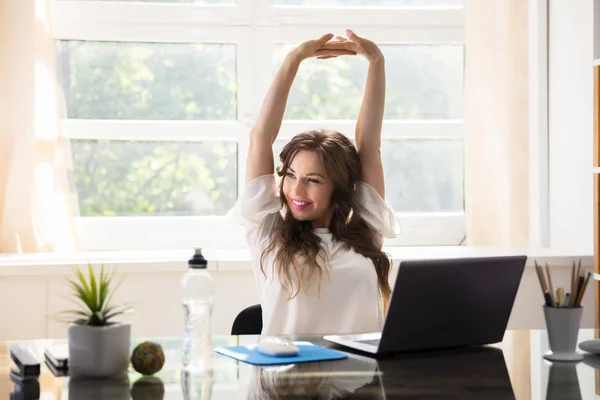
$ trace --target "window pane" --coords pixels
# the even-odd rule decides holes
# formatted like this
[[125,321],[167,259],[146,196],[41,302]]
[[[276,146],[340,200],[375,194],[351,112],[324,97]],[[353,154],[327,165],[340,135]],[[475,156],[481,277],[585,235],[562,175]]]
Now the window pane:
[[[380,46],[386,58],[386,98],[385,119],[460,119],[463,115],[463,45],[384,45]],[[285,115],[286,119],[355,119],[358,114],[364,89],[368,64],[362,57],[349,56],[326,60],[310,59],[302,63],[292,89]],[[290,46],[276,46],[274,71],[278,68]]]
[[462,140],[418,139],[406,139],[402,140],[384,140],[382,144],[382,159],[385,173],[386,191],[386,198],[396,212],[447,212],[464,210],[464,197],[463,144]]
[[234,120],[236,116],[236,45],[209,44],[96,42],[84,41],[57,41],[56,45],[58,78],[66,100],[68,118],[90,119],[171,120]]
[[224,142],[183,142],[84,140],[71,140],[75,186],[78,193],[81,216],[145,216],[202,215],[224,215],[234,204],[237,197],[237,144]]
[[272,4],[282,6],[326,6],[330,7],[334,6],[347,7],[445,7],[452,6],[452,7],[464,5],[464,0],[272,0]]
[[273,145],[273,151],[275,166],[276,166],[280,165],[280,161],[279,156],[284,147],[287,143],[289,141],[285,140],[276,140]]
[[[419,139],[384,140],[382,144],[382,160],[384,167],[387,200],[397,212],[448,212],[464,210],[464,202],[463,142],[459,140]],[[274,152],[275,166],[280,164],[278,156],[286,143],[283,139],[274,143]]]

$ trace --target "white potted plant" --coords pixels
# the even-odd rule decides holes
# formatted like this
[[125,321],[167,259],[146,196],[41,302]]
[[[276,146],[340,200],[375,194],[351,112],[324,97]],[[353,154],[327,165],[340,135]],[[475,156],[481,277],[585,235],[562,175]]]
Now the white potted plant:
[[76,277],[68,280],[74,292],[75,301],[80,305],[79,309],[66,311],[62,314],[69,316],[68,339],[69,354],[68,365],[70,376],[102,377],[113,377],[126,374],[129,366],[130,342],[131,328],[129,324],[115,322],[114,318],[131,309],[131,305],[114,305],[110,303],[118,285],[113,286],[115,271],[107,272],[102,264],[98,280],[95,275],[92,266],[88,264],[88,278],[77,268],[75,273]]

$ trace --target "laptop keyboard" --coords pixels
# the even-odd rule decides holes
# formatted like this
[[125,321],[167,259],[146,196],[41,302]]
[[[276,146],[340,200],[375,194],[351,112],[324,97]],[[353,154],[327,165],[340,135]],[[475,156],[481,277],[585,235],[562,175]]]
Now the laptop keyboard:
[[371,340],[360,340],[356,342],[361,343],[375,346],[379,346],[380,340],[381,339],[375,339]]

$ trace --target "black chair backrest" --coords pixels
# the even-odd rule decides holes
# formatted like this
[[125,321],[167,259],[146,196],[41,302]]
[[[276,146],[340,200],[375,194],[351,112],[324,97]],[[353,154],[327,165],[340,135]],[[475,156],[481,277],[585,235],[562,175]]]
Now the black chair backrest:
[[248,307],[241,311],[234,320],[231,331],[231,335],[260,335],[262,331],[262,309],[260,304],[256,304]]

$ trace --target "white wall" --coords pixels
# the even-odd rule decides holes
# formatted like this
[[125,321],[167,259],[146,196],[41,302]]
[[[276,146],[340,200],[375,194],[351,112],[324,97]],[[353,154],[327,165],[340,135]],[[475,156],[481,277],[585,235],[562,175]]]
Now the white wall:
[[530,188],[529,195],[529,245],[534,247],[549,246],[549,240],[548,151],[548,0],[529,0],[528,7],[528,47],[529,57],[528,61],[529,77],[529,181]]
[[[57,313],[75,308],[73,304],[63,296],[68,295],[72,292],[65,284],[65,275],[50,275],[48,276],[18,276],[4,277],[0,279],[0,292],[3,300],[0,304],[0,340],[48,338],[66,338],[66,325],[58,320]],[[139,272],[117,275],[116,279],[125,278],[115,298],[115,302],[135,303],[135,312],[118,319],[132,324],[132,333],[133,337],[152,336],[180,336],[183,331],[183,311],[181,307],[180,282],[183,272],[180,265],[174,264],[172,272]],[[249,269],[244,271],[212,271],[216,295],[213,313],[214,330],[216,334],[229,334],[234,317],[242,308],[258,302],[252,271]]]
[[549,224],[550,232],[549,243],[551,247],[575,249],[581,251],[593,252],[593,210],[592,206],[593,192],[592,168],[593,144],[593,0],[566,1],[562,0],[549,0],[549,47],[548,51],[549,65],[549,196]]
[[[33,274],[0,276],[0,340],[51,338],[66,338],[66,325],[55,320],[52,316],[73,306],[62,296],[70,292],[65,285],[65,273],[46,274]],[[125,278],[115,300],[136,303],[135,312],[123,320],[132,324],[132,337],[155,336],[180,336],[183,330],[183,315],[180,303],[180,281],[184,269],[179,261],[169,266],[165,264],[166,270],[149,270],[142,272],[144,265],[128,264],[127,269],[134,272],[124,274]],[[229,335],[233,320],[238,312],[247,306],[258,302],[252,271],[247,263],[242,268],[212,271],[216,288],[216,296],[213,314],[213,330],[215,334]],[[531,261],[526,267],[509,322],[508,329],[543,329],[545,325],[541,306],[542,298],[537,277]],[[550,258],[549,263],[552,267],[553,282],[556,287],[562,282],[569,282],[571,259]],[[582,327],[593,328],[593,289],[588,289],[583,302],[584,308]],[[592,257],[583,257],[583,266],[589,272],[592,268]],[[545,263],[543,258],[531,257],[541,263]],[[395,283],[395,272],[389,279]]]

